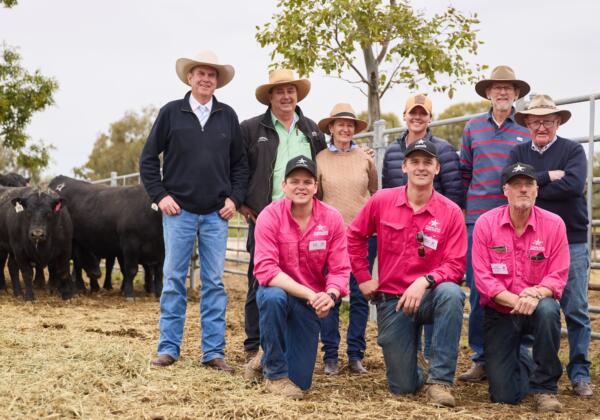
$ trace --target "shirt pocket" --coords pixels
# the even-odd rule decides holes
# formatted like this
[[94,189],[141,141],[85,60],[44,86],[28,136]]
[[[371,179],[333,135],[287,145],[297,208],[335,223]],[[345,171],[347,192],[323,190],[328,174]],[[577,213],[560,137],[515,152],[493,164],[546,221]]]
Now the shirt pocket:
[[529,272],[527,278],[528,284],[532,285],[536,285],[540,283],[546,274],[548,262],[548,256],[543,252],[537,252],[534,254],[529,254],[527,259],[529,266]]
[[514,274],[513,253],[506,246],[498,245],[489,248],[489,252],[491,268],[493,275],[503,277],[511,276]]
[[392,222],[382,221],[381,224],[381,243],[383,244],[385,251],[390,252],[396,254],[401,254],[404,252],[406,244],[405,236],[406,234],[406,230],[404,226],[400,224]]
[[282,234],[280,237],[279,248],[280,256],[285,264],[285,265],[293,267],[297,267],[299,263],[299,258],[298,241],[295,235],[287,234]]

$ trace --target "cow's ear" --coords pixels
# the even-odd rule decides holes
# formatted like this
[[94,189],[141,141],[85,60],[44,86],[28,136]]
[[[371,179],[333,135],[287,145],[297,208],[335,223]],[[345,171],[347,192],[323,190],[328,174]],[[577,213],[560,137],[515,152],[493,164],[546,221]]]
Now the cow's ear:
[[22,199],[24,198],[18,197],[11,199],[11,202],[13,205],[17,214],[21,212],[26,208],[25,202],[26,201]]
[[29,177],[27,178],[25,178],[25,180],[26,186],[30,186],[30,182],[31,178]]
[[61,210],[63,204],[63,200],[60,198],[59,198],[53,201],[53,210],[56,214],[57,213]]

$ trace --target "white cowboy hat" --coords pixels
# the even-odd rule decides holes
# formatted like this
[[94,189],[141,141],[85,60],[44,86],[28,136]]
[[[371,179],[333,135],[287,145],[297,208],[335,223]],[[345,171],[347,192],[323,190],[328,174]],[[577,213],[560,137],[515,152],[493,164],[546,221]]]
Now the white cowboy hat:
[[296,79],[292,70],[279,68],[269,72],[269,83],[261,85],[257,88],[255,93],[257,100],[263,104],[268,105],[270,104],[270,92],[272,88],[278,85],[291,84],[297,87],[297,101],[299,102],[306,97],[310,90],[311,85],[309,79]]
[[544,94],[540,94],[535,96],[527,106],[525,110],[517,112],[514,117],[516,122],[525,127],[525,120],[528,115],[541,116],[553,114],[559,115],[561,120],[560,125],[562,125],[568,121],[571,116],[571,112],[567,110],[562,110],[558,109],[551,97]]
[[218,72],[217,81],[217,88],[223,87],[233,79],[235,72],[233,66],[226,64],[219,64],[217,57],[213,52],[206,50],[208,51],[201,51],[190,57],[185,57],[177,59],[176,64],[176,72],[180,80],[189,86],[188,77],[187,78],[189,71],[194,67],[201,65],[208,66],[213,68]]

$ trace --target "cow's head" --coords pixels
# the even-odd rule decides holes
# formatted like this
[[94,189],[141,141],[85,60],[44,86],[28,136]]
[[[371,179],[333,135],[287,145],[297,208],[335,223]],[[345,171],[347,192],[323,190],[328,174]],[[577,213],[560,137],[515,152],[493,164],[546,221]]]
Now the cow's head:
[[26,189],[23,194],[11,200],[14,208],[15,212],[19,214],[19,223],[25,226],[28,235],[28,239],[34,242],[36,246],[41,242],[46,241],[58,222],[59,215],[63,207],[63,201],[57,193],[51,190],[42,191],[35,189]]

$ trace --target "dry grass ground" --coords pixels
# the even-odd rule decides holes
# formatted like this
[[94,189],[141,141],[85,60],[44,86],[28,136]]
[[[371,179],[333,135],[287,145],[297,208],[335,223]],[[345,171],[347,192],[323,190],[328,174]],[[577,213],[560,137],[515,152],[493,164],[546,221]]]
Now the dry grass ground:
[[[456,388],[457,409],[439,409],[426,405],[423,391],[415,396],[395,397],[388,393],[381,353],[375,342],[375,325],[369,325],[366,364],[371,374],[358,377],[343,372],[339,377],[325,377],[318,361],[312,387],[303,402],[291,402],[266,394],[260,386],[250,386],[242,380],[243,307],[246,279],[238,276],[226,276],[230,302],[227,314],[227,360],[238,369],[232,378],[204,368],[199,363],[199,312],[197,299],[192,297],[189,306],[181,361],[168,368],[155,368],[149,365],[157,344],[159,308],[155,298],[137,297],[134,302],[125,302],[116,291],[92,296],[79,296],[66,303],[39,291],[34,304],[27,304],[7,294],[0,294],[0,418],[250,418],[342,418],[349,419],[412,418],[416,419],[437,418],[540,418],[532,409],[532,402],[529,398],[518,406],[495,405],[488,402],[486,384],[458,384]],[[600,417],[600,388],[595,388],[596,396],[588,401],[572,397],[565,375],[560,382],[559,398],[564,405],[564,412],[558,417],[579,419]],[[591,351],[594,384],[599,380],[600,346],[594,342]],[[469,364],[466,338],[462,339],[458,372],[463,371]],[[591,292],[591,301],[600,304],[600,292]],[[594,319],[595,330],[600,332],[600,320]],[[563,343],[561,358],[565,360],[566,350]],[[344,345],[340,352],[343,360]]]

